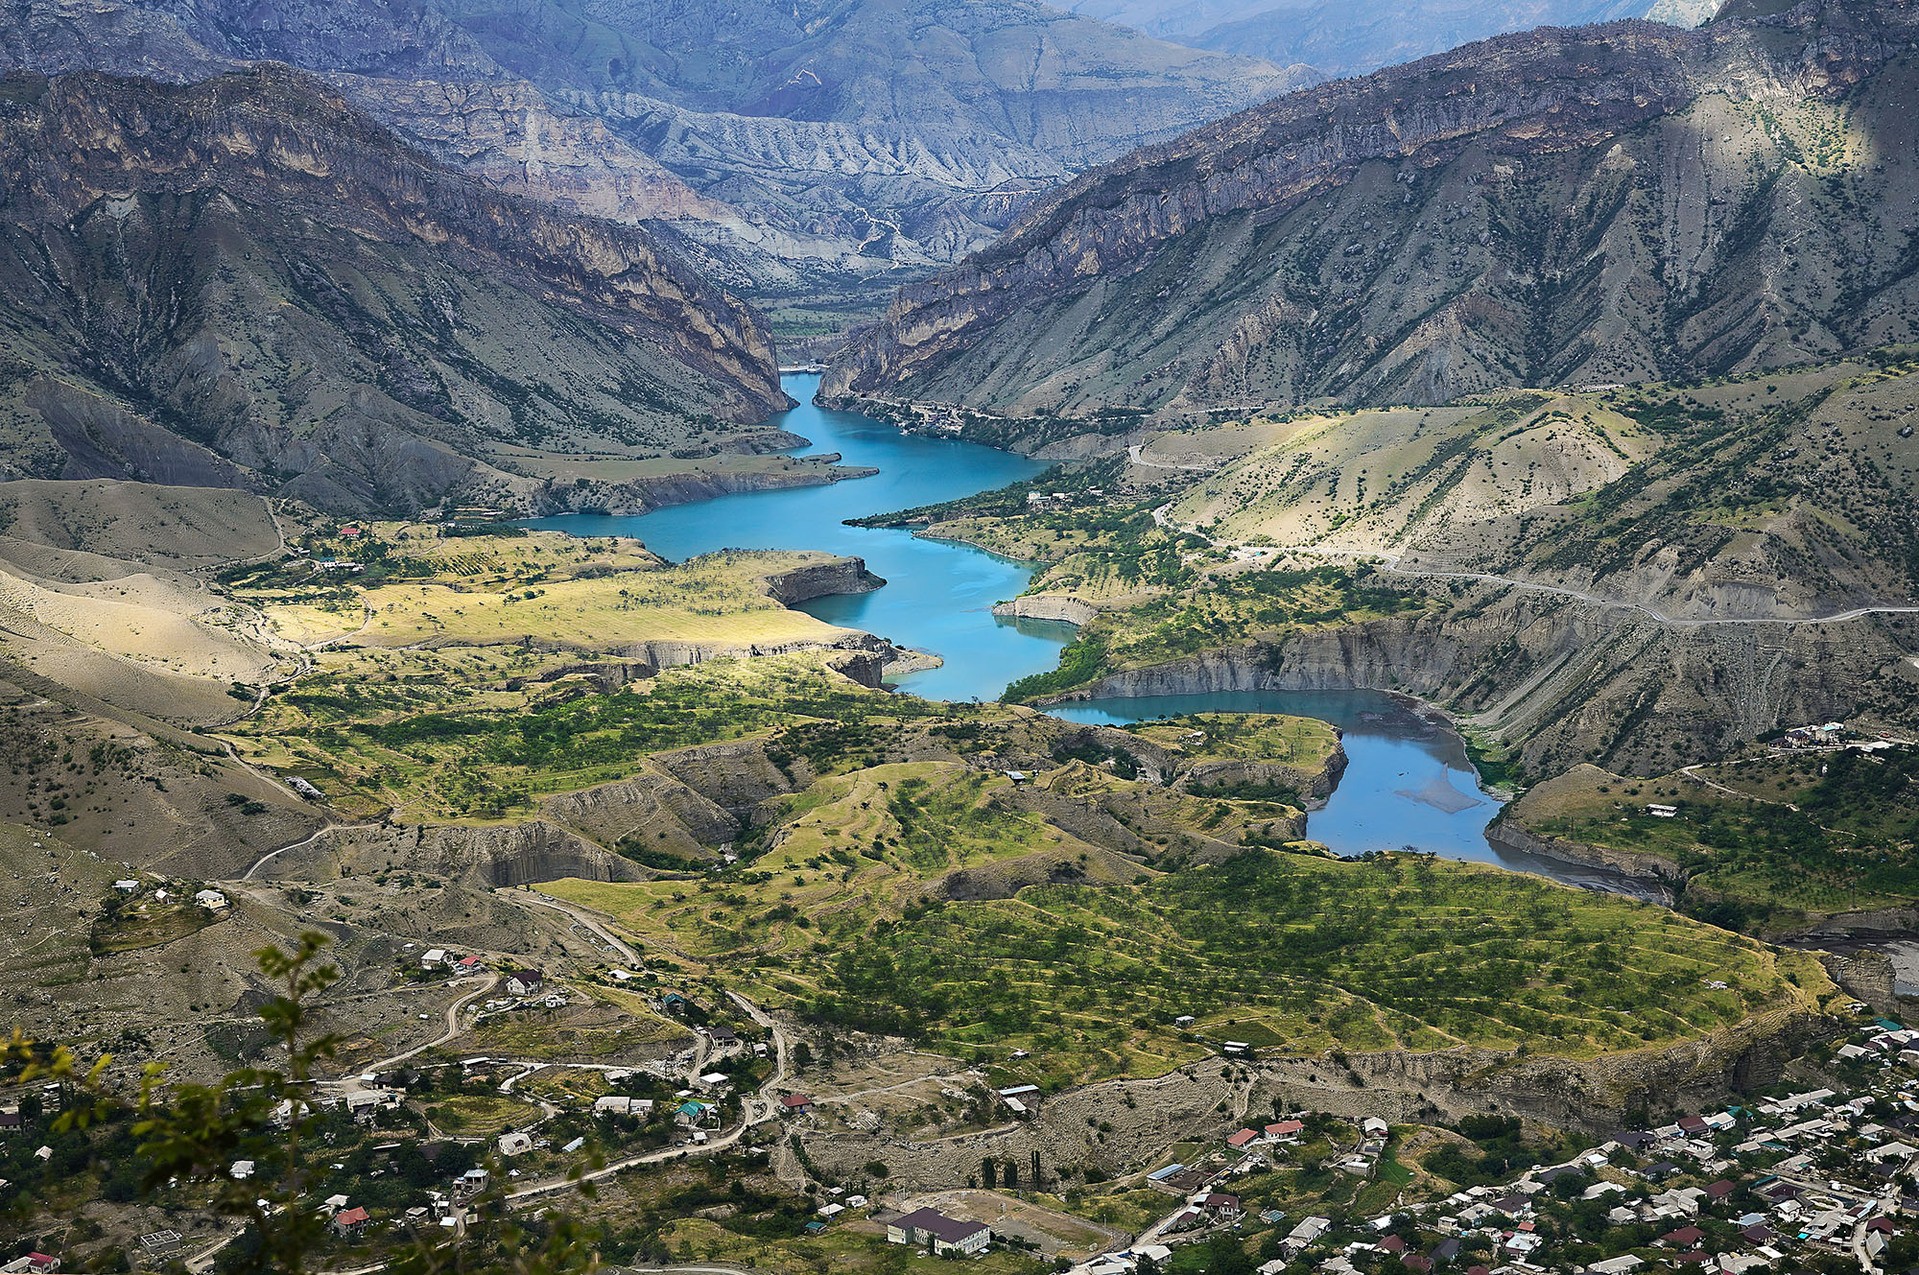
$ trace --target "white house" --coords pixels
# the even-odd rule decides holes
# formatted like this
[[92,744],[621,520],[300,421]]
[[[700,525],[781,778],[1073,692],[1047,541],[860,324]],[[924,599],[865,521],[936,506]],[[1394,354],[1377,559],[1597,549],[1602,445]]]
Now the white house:
[[529,1133],[514,1131],[500,1135],[496,1144],[501,1155],[505,1157],[511,1157],[526,1153],[533,1148],[533,1138]]

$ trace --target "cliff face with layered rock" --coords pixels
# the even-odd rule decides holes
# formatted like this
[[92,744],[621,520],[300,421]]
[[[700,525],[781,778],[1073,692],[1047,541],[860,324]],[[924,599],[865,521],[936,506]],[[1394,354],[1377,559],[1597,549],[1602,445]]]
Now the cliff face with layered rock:
[[1223,691],[1377,689],[1444,703],[1470,725],[1511,746],[1530,773],[1551,774],[1588,759],[1620,772],[1656,775],[1681,760],[1716,755],[1788,722],[1833,720],[1905,720],[1911,716],[1905,690],[1911,640],[1896,617],[1829,623],[1671,628],[1626,611],[1530,594],[1465,594],[1455,611],[1375,620],[1235,644],[1174,662],[1116,672],[1072,694],[1072,698],[1203,694]]
[[785,404],[767,331],[753,311],[660,251],[644,232],[514,199],[438,165],[304,75],[271,67],[179,88],[99,75],[6,79],[0,93],[0,148],[7,184],[0,224],[0,318],[13,338],[0,384],[0,440],[7,477],[116,477],[273,490],[331,510],[408,512],[450,497],[527,510],[550,506],[548,487],[521,463],[541,450],[658,456],[693,439],[750,441],[753,424]]
[[1919,315],[1910,119],[1912,7],[1808,3],[1776,16],[1723,19],[1695,32],[1633,22],[1505,36],[1412,64],[1292,94],[1086,174],[1025,210],[1003,238],[940,277],[903,288],[887,314],[837,358],[823,386],[827,399],[956,403],[1037,420],[1047,437],[1072,433],[1111,408],[1144,409],[1162,422],[1200,420],[1209,412],[1317,400],[1436,403],[1503,385],[1639,381],[1773,367],[1913,336]]

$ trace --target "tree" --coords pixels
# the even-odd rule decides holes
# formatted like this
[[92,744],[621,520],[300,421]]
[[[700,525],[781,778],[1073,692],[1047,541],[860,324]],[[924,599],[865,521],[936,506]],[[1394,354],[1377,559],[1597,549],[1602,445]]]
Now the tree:
[[1209,1237],[1205,1246],[1204,1269],[1207,1275],[1253,1275],[1255,1268],[1252,1260],[1238,1239],[1228,1233],[1218,1232]]
[[992,1156],[987,1156],[982,1159],[981,1176],[981,1183],[984,1188],[989,1190],[997,1188],[997,1163]]

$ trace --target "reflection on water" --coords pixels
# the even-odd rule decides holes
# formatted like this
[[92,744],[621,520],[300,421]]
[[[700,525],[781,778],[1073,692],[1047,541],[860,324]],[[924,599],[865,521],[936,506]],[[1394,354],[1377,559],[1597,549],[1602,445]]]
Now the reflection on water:
[[1377,691],[1251,691],[1091,700],[1066,704],[1048,710],[1074,721],[1118,725],[1166,716],[1206,712],[1275,712],[1320,718],[1341,727],[1349,765],[1325,807],[1308,815],[1308,835],[1342,855],[1354,856],[1377,850],[1411,849],[1545,876],[1571,884],[1653,898],[1648,888],[1620,874],[1494,848],[1484,834],[1503,803],[1481,787],[1461,738],[1438,715],[1405,700]]

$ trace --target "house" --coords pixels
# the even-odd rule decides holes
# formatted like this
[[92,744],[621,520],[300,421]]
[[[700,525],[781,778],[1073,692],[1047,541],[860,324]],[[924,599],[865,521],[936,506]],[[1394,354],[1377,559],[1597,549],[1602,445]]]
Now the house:
[[1663,1246],[1673,1246],[1683,1248],[1691,1248],[1704,1240],[1704,1232],[1695,1226],[1688,1225],[1659,1236],[1658,1243]]
[[36,1251],[0,1265],[0,1275],[57,1275],[61,1268],[61,1260],[54,1256]]
[[370,1215],[364,1207],[356,1207],[338,1211],[331,1220],[331,1224],[336,1233],[343,1237],[357,1236],[364,1231],[370,1220]]
[[1243,1211],[1239,1197],[1228,1193],[1214,1192],[1203,1197],[1198,1203],[1220,1221],[1231,1221],[1240,1217]]
[[613,1114],[645,1117],[651,1114],[654,1104],[651,1099],[640,1099],[619,1095],[608,1095],[596,1099],[593,1110],[595,1115],[606,1115]]
[[499,1135],[496,1144],[500,1154],[505,1157],[511,1157],[526,1153],[533,1149],[533,1137],[525,1132],[513,1131]]
[[1296,1143],[1303,1133],[1305,1127],[1302,1121],[1295,1119],[1289,1119],[1265,1125],[1263,1135],[1270,1141],[1276,1143]]
[[935,1255],[970,1255],[984,1251],[991,1242],[991,1230],[981,1223],[950,1218],[932,1208],[920,1208],[887,1222],[887,1238],[889,1242],[929,1248]]
[[1384,1137],[1389,1133],[1390,1129],[1388,1122],[1381,1118],[1368,1116],[1361,1120],[1361,1132],[1366,1138]]
[[812,1099],[808,1095],[800,1094],[786,1094],[781,1097],[781,1106],[784,1113],[790,1116],[798,1116],[810,1114],[814,1108]]
[[675,1110],[675,1122],[686,1127],[693,1127],[708,1122],[716,1108],[709,1104],[695,1100],[689,1099],[678,1106]]
[[450,966],[452,958],[445,948],[430,948],[420,957],[422,969],[429,970],[441,969]]
[[714,1045],[721,1048],[727,1048],[735,1046],[739,1043],[739,1037],[733,1028],[722,1025],[710,1027],[707,1033]]
[[527,970],[518,970],[507,975],[505,986],[510,995],[523,997],[535,995],[541,992],[545,985],[543,974],[537,971]]
[[1249,1146],[1260,1136],[1256,1131],[1249,1128],[1243,1128],[1227,1137],[1226,1143],[1229,1148],[1236,1150],[1242,1150]]
[[1643,1259],[1630,1254],[1626,1254],[1594,1262],[1588,1265],[1587,1270],[1595,1275],[1627,1275],[1645,1264]]
[[252,1177],[256,1170],[256,1163],[252,1160],[241,1159],[234,1161],[230,1167],[230,1177],[236,1181],[243,1181]]
[[670,991],[663,994],[660,1000],[660,1009],[664,1012],[672,1015],[684,1017],[693,1007],[692,1002],[679,993]]
[[1323,1217],[1309,1216],[1301,1221],[1285,1238],[1284,1245],[1289,1249],[1295,1251],[1305,1248],[1323,1236],[1332,1226],[1331,1220]]
[[195,904],[210,911],[218,911],[224,909],[228,906],[228,901],[225,895],[219,891],[211,889],[202,889],[194,895]]
[[475,973],[481,970],[483,966],[483,959],[476,955],[470,955],[454,962],[454,968],[458,973],[465,974]]

